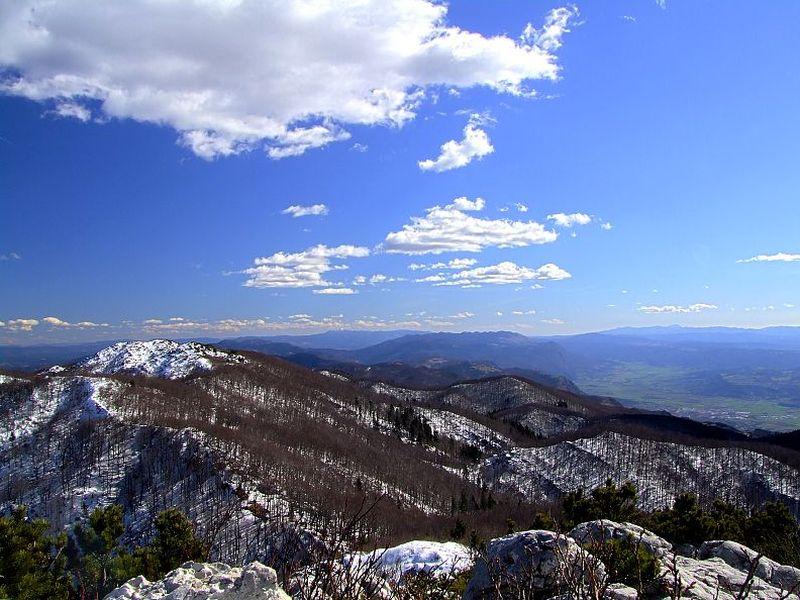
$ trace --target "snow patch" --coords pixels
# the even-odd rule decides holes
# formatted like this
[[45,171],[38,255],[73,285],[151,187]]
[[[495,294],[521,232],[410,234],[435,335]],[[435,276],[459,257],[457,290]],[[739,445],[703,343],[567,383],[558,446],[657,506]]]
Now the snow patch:
[[420,540],[414,540],[394,547],[377,549],[371,552],[354,554],[350,556],[348,561],[351,566],[360,567],[367,564],[375,564],[384,574],[393,576],[399,579],[408,572],[418,572],[423,571],[443,575],[462,572],[471,569],[474,563],[474,558],[467,546],[454,542],[436,542]]

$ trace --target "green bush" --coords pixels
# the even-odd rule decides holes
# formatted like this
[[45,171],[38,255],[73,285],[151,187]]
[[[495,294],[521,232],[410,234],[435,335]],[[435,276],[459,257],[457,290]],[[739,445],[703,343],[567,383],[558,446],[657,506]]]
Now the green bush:
[[610,582],[623,583],[636,589],[640,595],[649,593],[660,587],[660,567],[658,559],[649,553],[634,540],[629,538],[608,540],[602,543],[600,548],[591,552],[600,559],[606,567]]
[[608,519],[616,521],[631,521],[638,517],[641,513],[636,509],[637,491],[634,485],[628,481],[618,488],[609,478],[605,484],[592,490],[588,496],[580,489],[566,494],[562,501],[561,522],[565,529],[570,529],[579,523],[601,519]]
[[54,536],[48,535],[49,523],[43,519],[29,519],[26,507],[20,507],[13,510],[9,516],[0,517],[0,596],[22,600],[67,599],[69,594],[69,586],[65,568],[66,561],[64,553],[66,542],[66,535]]

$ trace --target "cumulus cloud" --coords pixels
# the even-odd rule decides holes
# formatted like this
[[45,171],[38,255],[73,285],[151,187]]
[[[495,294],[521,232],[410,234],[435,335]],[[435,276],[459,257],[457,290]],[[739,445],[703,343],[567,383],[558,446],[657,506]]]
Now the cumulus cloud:
[[96,323],[89,321],[83,321],[72,323],[53,316],[48,316],[41,319],[42,323],[50,325],[54,327],[63,328],[78,328],[82,329],[102,327],[108,327],[108,323]]
[[592,217],[590,215],[583,213],[573,213],[571,214],[559,213],[547,215],[547,219],[553,221],[558,227],[570,228],[576,225],[587,225],[592,221]]
[[35,319],[12,319],[7,322],[6,326],[13,331],[23,331],[27,332],[32,331],[32,329],[40,324],[39,320]]
[[796,262],[800,261],[800,254],[793,254],[780,252],[773,254],[764,254],[758,255],[745,259],[741,259],[736,262],[740,263],[767,262]]
[[441,145],[439,157],[432,159],[427,159],[418,162],[419,168],[424,171],[442,172],[463,167],[469,164],[475,159],[479,159],[495,151],[486,132],[472,124],[468,124],[464,129],[462,141],[450,140]]
[[707,303],[697,303],[687,306],[669,305],[657,306],[653,305],[649,306],[641,306],[637,309],[641,312],[648,314],[675,314],[696,313],[709,310],[714,310],[718,308],[716,305]]
[[613,229],[613,224],[609,222],[604,222],[601,224],[601,228],[604,230],[609,231],[612,229]]
[[563,280],[571,277],[570,273],[555,264],[549,263],[536,268],[521,266],[509,261],[505,261],[495,265],[473,268],[450,274],[440,273],[415,280],[420,283],[431,283],[437,286],[449,286],[472,287],[486,285],[503,285],[523,282],[533,280]]
[[401,125],[414,117],[429,88],[487,88],[499,93],[527,96],[535,93],[530,86],[537,80],[557,80],[560,72],[555,53],[577,11],[571,7],[551,11],[540,30],[529,24],[518,41],[502,34],[489,37],[448,24],[446,4],[429,0],[363,0],[317,1],[199,0],[183,2],[153,2],[142,0],[109,3],[78,0],[18,0],[0,9],[0,62],[7,74],[0,85],[6,93],[49,102],[80,119],[91,106],[103,118],[119,118],[168,125],[178,132],[180,142],[206,160],[262,148],[273,158],[283,158],[350,137],[347,125]]
[[414,255],[464,251],[469,252],[478,252],[487,247],[520,247],[554,242],[559,237],[557,233],[534,221],[514,221],[506,219],[485,219],[467,214],[467,212],[483,210],[485,203],[480,199],[472,202],[464,198],[460,198],[445,207],[435,206],[427,210],[425,216],[411,218],[411,223],[404,225],[400,231],[388,233],[382,246],[387,252]]
[[519,283],[530,280],[561,280],[570,278],[571,274],[554,264],[549,263],[535,269],[518,265],[510,261],[505,261],[494,265],[457,272],[452,279],[462,284],[504,284]]
[[291,205],[283,210],[281,214],[293,216],[293,218],[297,218],[307,216],[316,216],[327,215],[329,211],[328,207],[324,204],[315,204],[307,206],[297,205]]
[[348,269],[345,264],[332,264],[332,259],[358,258],[369,256],[369,249],[351,245],[342,245],[335,247],[328,247],[324,245],[318,245],[300,252],[292,253],[279,252],[267,257],[256,258],[253,266],[243,271],[248,277],[244,284],[246,287],[269,288],[333,287],[334,284],[324,279],[324,274],[332,271]]
[[48,324],[55,326],[63,327],[67,327],[71,324],[56,317],[49,316],[43,318],[42,321]]

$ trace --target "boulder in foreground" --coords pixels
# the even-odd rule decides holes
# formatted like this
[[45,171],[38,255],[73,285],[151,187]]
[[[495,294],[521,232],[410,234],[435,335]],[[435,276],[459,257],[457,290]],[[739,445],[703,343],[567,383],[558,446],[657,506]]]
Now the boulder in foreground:
[[105,600],[159,600],[163,599],[200,600],[290,600],[290,597],[277,585],[277,576],[274,570],[258,562],[253,562],[241,568],[228,566],[221,563],[202,563],[188,562],[167,574],[164,578],[156,582],[150,582],[142,576],[133,579],[107,596]]

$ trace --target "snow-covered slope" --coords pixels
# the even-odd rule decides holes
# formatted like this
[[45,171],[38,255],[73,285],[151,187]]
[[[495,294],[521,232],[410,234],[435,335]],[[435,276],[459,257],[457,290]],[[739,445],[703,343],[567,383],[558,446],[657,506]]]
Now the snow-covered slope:
[[444,410],[429,408],[421,408],[417,411],[426,418],[434,432],[440,437],[452,439],[460,443],[467,444],[478,447],[485,451],[496,451],[510,445],[511,441],[505,436],[486,426],[464,416]]
[[108,375],[123,372],[173,379],[182,378],[200,371],[206,371],[212,368],[212,359],[221,360],[242,360],[234,355],[195,342],[181,343],[168,340],[159,339],[148,341],[121,342],[104,349],[79,365],[95,374]]
[[533,448],[512,448],[485,461],[485,478],[495,488],[516,491],[527,497],[553,501],[567,492],[581,488],[588,490],[601,485],[608,479],[618,483],[631,480],[639,490],[641,507],[648,510],[670,506],[678,493],[688,491],[696,493],[703,499],[720,498],[740,506],[756,506],[767,500],[782,500],[796,514],[800,513],[800,478],[796,469],[784,463],[751,450],[734,447],[708,447],[649,440],[606,431],[600,435]]

